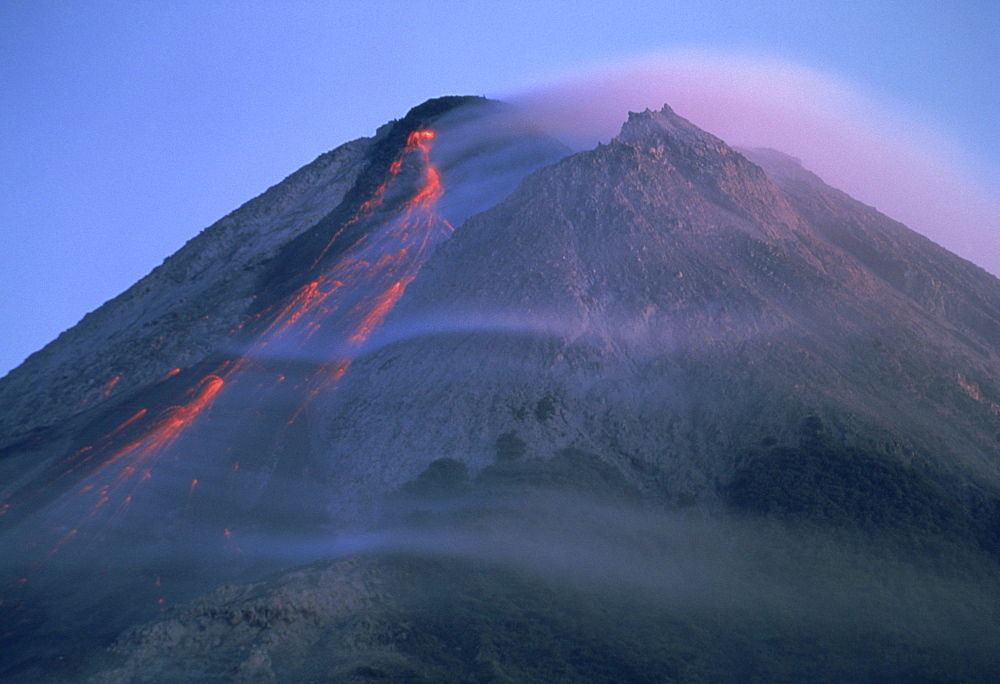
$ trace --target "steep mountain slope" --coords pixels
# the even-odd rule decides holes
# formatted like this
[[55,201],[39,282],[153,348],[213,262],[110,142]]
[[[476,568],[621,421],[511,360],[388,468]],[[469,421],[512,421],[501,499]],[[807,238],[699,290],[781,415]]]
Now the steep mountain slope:
[[[332,390],[439,242],[449,236],[456,221],[509,192],[524,174],[567,153],[557,142],[522,126],[485,125],[506,118],[500,105],[478,98],[451,97],[429,101],[379,131],[374,139],[350,144],[303,171],[208,230],[133,289],[109,303],[2,381],[3,414],[12,424],[0,456],[0,534],[8,551],[0,563],[0,616],[5,653],[18,653],[7,665],[44,655],[100,611],[109,610],[85,635],[104,639],[131,620],[228,578],[249,576],[274,562],[239,558],[242,540],[262,530],[312,529],[325,520],[323,483],[309,473],[318,457],[306,448],[311,408]],[[38,646],[51,621],[58,638],[38,653],[17,644]],[[91,374],[119,372],[98,386]],[[87,568],[102,568],[97,583]]]
[[[430,143],[409,140],[419,128],[433,121],[438,133],[434,153],[435,190],[422,199],[449,226],[508,193],[524,174],[567,153],[558,143],[524,127],[505,125],[502,107],[479,98],[442,98],[417,107],[404,119],[382,127],[375,138],[354,141],[326,155],[208,229],[129,290],[97,310],[0,381],[0,475],[0,496],[8,497],[25,488],[25,480],[73,450],[88,449],[143,410],[142,423],[192,399],[186,394],[243,357],[265,364],[269,356],[288,353],[301,357],[291,365],[328,364],[336,351],[319,338],[280,342],[272,338],[286,334],[298,323],[319,326],[319,312],[309,310],[320,298],[309,292],[350,253],[356,263],[353,290],[375,298],[370,306],[377,306],[381,276],[390,289],[403,271],[382,261],[383,272],[366,283],[366,258],[384,259],[394,248],[417,255],[416,268],[434,245],[415,231],[394,236],[393,225],[419,188],[422,163],[409,159]],[[344,301],[336,306],[354,308],[354,315],[337,314],[344,320],[361,315],[357,302]],[[329,288],[344,279],[344,273],[330,279]]]
[[[956,676],[975,679],[993,667],[1000,529],[1000,281],[830,187],[779,152],[733,149],[666,108],[632,114],[612,143],[574,155],[479,98],[441,98],[333,154],[338,169],[279,186],[269,218],[217,224],[147,279],[161,290],[131,290],[2,381],[0,396],[15,416],[0,467],[6,584],[1,613],[9,673],[36,678],[293,680],[328,677],[382,680],[617,678],[740,680],[760,678],[934,677],[956,658],[966,664]],[[178,334],[151,362],[133,348],[156,347],[154,334]],[[112,651],[94,659],[99,646],[162,610],[161,619],[124,632]],[[89,372],[120,372],[121,380],[88,387]],[[141,303],[149,311],[149,330],[128,322]],[[357,554],[370,555],[288,571],[297,564]],[[60,375],[67,375],[55,394],[37,390]],[[955,629],[981,635],[964,643],[950,641]],[[227,581],[237,584],[172,608]]]
[[[384,181],[388,168],[405,144],[407,134],[420,122],[433,119],[441,136],[434,154],[449,189],[437,210],[455,225],[510,192],[526,172],[563,156],[567,149],[536,132],[506,121],[501,105],[478,98],[443,98],[418,107],[398,125],[386,124],[372,137],[349,142],[324,155],[205,230],[131,288],[89,315],[0,380],[0,450],[36,429],[47,427],[158,381],[175,368],[187,369],[216,353],[241,344],[232,334],[263,307],[256,300],[277,282],[309,273],[301,261],[311,262],[341,224],[351,219]],[[353,243],[345,238],[337,246],[338,251]]]
[[193,366],[224,344],[230,330],[241,323],[255,298],[255,268],[273,257],[282,244],[310,228],[339,204],[369,162],[367,157],[376,139],[359,139],[329,152],[213,225],[128,290],[89,315],[0,381],[0,448],[34,429],[56,424],[66,418],[163,377],[173,368]]

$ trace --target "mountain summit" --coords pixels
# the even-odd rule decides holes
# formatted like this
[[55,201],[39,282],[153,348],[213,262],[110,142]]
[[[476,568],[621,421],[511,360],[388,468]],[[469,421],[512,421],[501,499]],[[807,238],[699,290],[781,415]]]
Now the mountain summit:
[[[740,455],[764,438],[789,439],[807,416],[818,415],[845,443],[878,445],[947,479],[996,481],[997,378],[998,280],[821,183],[772,177],[741,154],[667,110],[632,115],[618,138],[598,149],[570,156],[529,176],[509,197],[468,221],[434,256],[386,323],[385,336],[415,320],[436,321],[437,329],[394,342],[364,358],[328,409],[329,448],[343,454],[340,465],[363,453],[399,461],[393,471],[406,480],[422,467],[409,450],[485,465],[497,436],[513,431],[541,456],[564,446],[592,449],[633,479],[676,497],[713,497],[734,474]],[[469,404],[481,406],[474,430],[465,429]],[[426,423],[416,436],[401,426]],[[419,387],[405,379],[422,377]]]
[[497,102],[457,97],[428,101],[375,134],[328,153],[211,227],[144,279],[0,380],[2,566],[5,675],[25,679],[301,681],[713,680],[936,677],[948,667],[957,679],[984,679],[998,664],[993,648],[1000,550],[1000,281],[820,180],[780,151],[735,149],[665,107],[629,115],[617,138],[574,154]]

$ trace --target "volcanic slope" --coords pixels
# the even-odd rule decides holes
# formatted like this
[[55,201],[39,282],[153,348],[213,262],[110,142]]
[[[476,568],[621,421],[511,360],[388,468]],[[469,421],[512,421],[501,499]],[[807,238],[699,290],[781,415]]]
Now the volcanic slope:
[[240,324],[252,306],[257,282],[256,267],[272,259],[283,243],[307,230],[337,206],[370,162],[369,157],[375,139],[361,138],[329,152],[211,226],[132,287],[85,318],[0,380],[0,403],[5,408],[0,418],[0,446],[6,446],[36,429],[50,426],[163,378],[171,369],[191,367],[224,345],[230,330]]
[[3,450],[0,454],[0,536],[6,552],[0,562],[0,643],[5,667],[49,662],[79,647],[77,642],[106,638],[132,620],[237,575],[248,575],[274,562],[240,555],[247,536],[266,530],[312,531],[326,521],[324,483],[310,473],[323,454],[307,450],[313,406],[322,404],[441,240],[449,238],[456,223],[505,196],[527,172],[567,154],[564,147],[544,135],[509,121],[501,106],[478,97],[446,97],[426,102],[367,138],[336,149],[202,233],[133,288],[93,313],[0,381]]
[[[316,333],[324,324],[335,330],[357,324],[361,329],[340,335],[356,346],[371,332],[414,276],[400,263],[420,264],[453,224],[489,206],[508,193],[527,172],[567,154],[564,147],[537,132],[506,123],[499,104],[478,98],[455,97],[435,99],[415,108],[403,119],[381,127],[374,138],[350,142],[323,156],[204,231],[132,288],[87,316],[0,381],[0,495],[6,504],[0,514],[29,512],[9,501],[32,488],[51,491],[45,477],[66,480],[80,458],[56,463],[81,450],[92,463],[95,446],[114,432],[119,448],[175,408],[209,403],[219,390],[226,363],[274,370],[267,382],[339,363],[344,344]],[[435,173],[420,195],[425,165]],[[356,297],[373,299],[366,315]],[[436,221],[445,233],[427,239]],[[355,279],[335,295],[349,275]],[[399,225],[420,218],[421,226]],[[391,265],[396,250],[405,255]],[[252,397],[243,403],[264,406]],[[383,260],[367,270],[368,260]]]
[[761,445],[796,444],[806,418],[818,419],[839,443],[877,450],[889,459],[925,473],[956,496],[994,500],[1000,465],[1000,280],[823,183],[779,152],[751,152],[771,173],[667,109],[632,114],[612,143],[564,159],[529,176],[509,198],[465,223],[435,254],[373,341],[385,345],[359,361],[325,409],[324,433],[315,447],[330,453],[331,480],[347,483],[335,499],[346,519],[365,516],[355,492],[394,487],[416,476],[431,460],[448,456],[480,469],[493,459],[499,443],[515,440],[529,457],[547,457],[560,448],[579,448],[598,454],[649,495],[675,503],[714,503]]
[[98,681],[177,679],[392,681],[993,681],[998,668],[996,615],[1000,583],[997,477],[1000,418],[1000,281],[828,186],[789,158],[769,150],[738,152],[666,109],[632,114],[616,140],[537,170],[499,204],[468,219],[437,249],[332,394],[313,408],[308,451],[320,455],[332,534],[281,544],[288,562],[323,559],[253,584],[223,587],[124,632],[111,649],[82,668]]
[[76,415],[85,414],[159,382],[176,367],[184,371],[216,353],[238,347],[242,341],[233,336],[261,306],[258,301],[277,281],[304,274],[321,249],[341,224],[355,215],[382,182],[412,129],[433,122],[441,135],[434,155],[449,188],[439,213],[456,225],[470,214],[488,207],[513,189],[526,172],[564,156],[567,150],[539,133],[505,123],[499,104],[482,98],[458,97],[436,99],[415,108],[405,119],[382,126],[372,138],[357,139],[328,152],[203,231],[131,288],[91,313],[0,380],[0,450]]
[[[40,610],[22,598],[3,607],[22,621],[12,643],[30,673],[49,673],[56,654],[73,656],[55,668],[76,677],[95,671],[98,680],[275,679],[551,680],[822,678],[820,662],[834,664],[828,678],[938,676],[949,661],[968,663],[958,678],[973,678],[997,664],[993,652],[1000,523],[997,443],[1000,426],[1000,281],[824,184],[788,158],[770,151],[738,152],[669,110],[632,114],[612,143],[570,156],[538,137],[490,138],[458,99],[427,102],[377,136],[367,164],[333,210],[254,267],[245,331],[176,377],[205,418],[165,460],[141,499],[90,546],[120,555],[101,570],[121,582],[95,593],[83,540],[45,499],[16,498],[6,518],[28,533],[54,523],[66,535],[49,555],[73,570]],[[373,554],[275,575],[262,583],[222,588],[123,634],[113,649],[95,660],[92,648],[115,627],[140,621],[123,596],[171,604],[230,579],[338,556],[360,548]],[[101,424],[99,413],[82,413],[39,435],[44,446],[10,447],[7,473],[39,454],[74,453]],[[87,482],[50,469],[25,476],[28,495]],[[120,396],[119,411],[166,392],[154,383]],[[481,131],[444,160],[448,129]],[[104,619],[98,638],[68,646],[49,635],[86,634]],[[266,380],[279,400],[247,406]],[[310,304],[336,301],[346,284],[353,298],[341,309]],[[531,173],[514,189],[509,159]],[[15,510],[22,500],[47,513],[26,518]],[[364,251],[385,235],[393,248]],[[418,254],[420,268],[393,269]]]

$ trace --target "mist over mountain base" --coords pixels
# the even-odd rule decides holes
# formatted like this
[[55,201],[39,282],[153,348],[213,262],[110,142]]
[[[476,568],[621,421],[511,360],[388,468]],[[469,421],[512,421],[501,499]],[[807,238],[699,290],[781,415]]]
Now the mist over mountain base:
[[350,540],[301,540],[283,547],[289,557],[349,553],[345,559],[320,561],[249,585],[225,587],[169,611],[156,621],[127,631],[111,647],[92,681],[181,681],[234,678],[241,681],[762,681],[927,680],[990,681],[1000,662],[993,646],[1000,634],[993,618],[1000,579],[992,560],[942,536],[936,549],[913,543],[904,530],[868,529],[822,522],[789,524],[776,517],[714,515],[650,506],[617,472],[584,452],[563,452],[546,461],[502,460],[472,478],[458,461],[441,460],[390,497],[383,530]]

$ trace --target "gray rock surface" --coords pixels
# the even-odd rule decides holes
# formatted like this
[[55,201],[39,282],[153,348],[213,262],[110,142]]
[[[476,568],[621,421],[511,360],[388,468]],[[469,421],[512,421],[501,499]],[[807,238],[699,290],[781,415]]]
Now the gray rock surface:
[[256,269],[275,255],[280,247],[314,225],[340,203],[366,165],[366,155],[375,139],[358,139],[325,154],[205,230],[132,287],[93,312],[0,380],[0,448],[34,430],[52,425],[163,378],[171,369],[191,367],[225,345],[231,331],[243,322],[255,299]]
[[174,609],[160,621],[132,629],[123,634],[107,656],[117,664],[88,678],[91,683],[197,681],[276,682],[276,668],[284,674],[280,681],[289,681],[288,671],[296,672],[318,649],[323,652],[322,662],[349,666],[379,650],[380,629],[366,616],[389,602],[376,563],[362,558],[329,563],[290,572],[269,580],[241,586],[227,585]]

